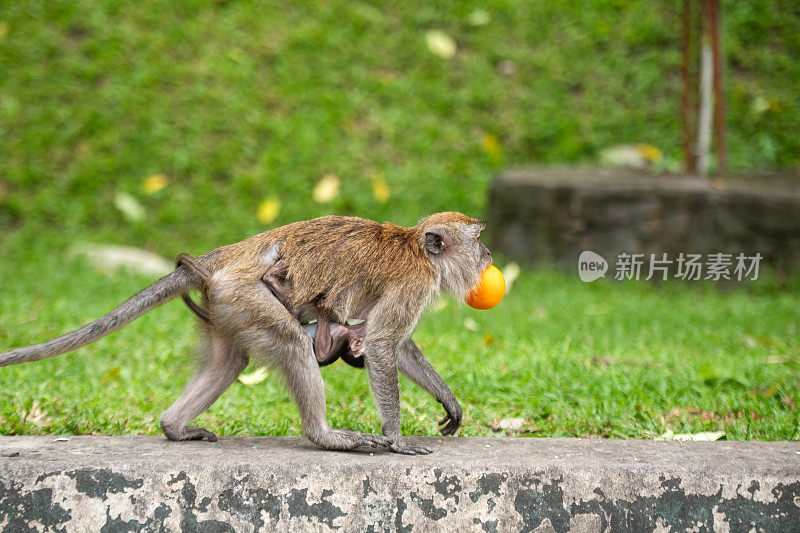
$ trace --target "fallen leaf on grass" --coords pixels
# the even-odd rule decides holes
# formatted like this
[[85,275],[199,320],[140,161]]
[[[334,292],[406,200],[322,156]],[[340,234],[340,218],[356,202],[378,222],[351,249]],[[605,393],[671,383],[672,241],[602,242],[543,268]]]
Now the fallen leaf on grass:
[[314,188],[312,194],[314,200],[318,203],[328,203],[339,197],[340,184],[340,180],[337,175],[330,173],[323,176]]
[[623,145],[611,146],[601,150],[599,156],[602,165],[629,167],[634,168],[645,168],[651,163],[661,160],[662,154],[658,148],[652,145],[647,144]]
[[106,371],[102,377],[102,382],[107,383],[113,380],[118,380],[120,376],[121,371],[121,367],[117,366],[118,367],[113,367]]
[[444,59],[450,59],[455,55],[457,48],[455,41],[451,37],[441,30],[431,30],[426,33],[425,38],[427,46],[432,53]]
[[774,346],[775,342],[772,338],[763,335],[758,337],[754,337],[750,335],[743,335],[742,339],[745,344],[752,348],[755,348],[759,346]]
[[503,419],[493,425],[491,429],[496,432],[502,431],[504,430],[508,432],[519,432],[524,426],[525,422],[524,418],[519,417],[517,418],[511,418]]
[[168,184],[168,180],[165,174],[154,174],[144,179],[142,183],[142,189],[146,194],[151,195],[165,188]]
[[662,153],[660,149],[650,144],[641,143],[635,145],[636,149],[638,150],[639,154],[647,160],[651,162],[659,161],[662,157]]
[[146,215],[145,209],[139,201],[131,195],[125,192],[118,192],[115,196],[113,202],[114,206],[121,212],[124,217],[130,221],[135,222],[143,220]]
[[281,205],[279,200],[274,197],[269,197],[260,203],[257,210],[257,218],[261,224],[269,224],[277,218],[280,212]]
[[777,112],[781,110],[780,102],[776,100],[767,98],[761,95],[757,95],[753,100],[751,106],[752,111],[757,115],[762,115],[768,112]]
[[470,25],[475,26],[481,26],[485,25],[489,23],[491,19],[490,15],[488,11],[482,9],[478,9],[471,12],[467,17],[467,21]]
[[496,68],[498,72],[502,75],[507,77],[512,75],[516,73],[517,68],[514,62],[507,60],[503,60],[498,63]]
[[29,422],[35,424],[37,424],[46,418],[47,413],[41,410],[38,403],[34,402],[30,409],[27,413],[24,419],[24,422]]
[[481,143],[484,150],[492,159],[498,161],[502,159],[502,148],[500,143],[498,139],[495,135],[490,133],[486,133],[482,138]]
[[671,430],[669,430],[659,437],[658,437],[653,440],[665,441],[669,441],[673,440],[678,441],[716,441],[721,439],[725,436],[725,432],[708,432],[692,433],[676,434]]
[[375,172],[372,177],[372,185],[373,197],[377,202],[382,204],[387,202],[390,197],[390,190],[389,185],[386,183],[383,172]]
[[266,379],[267,375],[267,369],[263,367],[259,367],[255,372],[248,374],[241,374],[238,378],[239,381],[246,385],[252,385],[257,384],[262,382]]
[[502,273],[505,280],[506,286],[505,295],[509,292],[514,283],[521,273],[521,269],[519,265],[515,262],[510,262],[502,269]]
[[766,360],[766,364],[784,364],[790,362],[791,360],[789,357],[785,356],[773,355],[769,355]]
[[81,244],[73,247],[68,255],[72,257],[80,255],[85,256],[88,262],[97,270],[109,274],[113,274],[123,268],[146,275],[164,275],[174,270],[174,263],[143,249],[132,247],[107,245],[87,244]]

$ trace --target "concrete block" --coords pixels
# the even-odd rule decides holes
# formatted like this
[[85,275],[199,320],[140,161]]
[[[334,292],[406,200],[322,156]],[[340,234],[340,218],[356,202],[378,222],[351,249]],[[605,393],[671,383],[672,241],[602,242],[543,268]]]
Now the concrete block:
[[225,437],[216,443],[196,442],[175,443],[149,436],[104,437],[82,436],[63,441],[53,436],[0,437],[0,531],[431,531],[631,531],[797,531],[800,527],[800,442],[670,442],[511,438],[409,438],[434,449],[434,454],[422,457],[401,456],[382,450],[327,452],[298,437]]

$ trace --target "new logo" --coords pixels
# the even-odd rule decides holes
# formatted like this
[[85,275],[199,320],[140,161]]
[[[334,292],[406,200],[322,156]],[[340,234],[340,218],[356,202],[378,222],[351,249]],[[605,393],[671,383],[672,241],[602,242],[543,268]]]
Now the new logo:
[[578,271],[580,279],[584,282],[592,282],[604,276],[608,269],[608,263],[603,257],[596,253],[591,251],[583,251],[580,255],[578,261]]

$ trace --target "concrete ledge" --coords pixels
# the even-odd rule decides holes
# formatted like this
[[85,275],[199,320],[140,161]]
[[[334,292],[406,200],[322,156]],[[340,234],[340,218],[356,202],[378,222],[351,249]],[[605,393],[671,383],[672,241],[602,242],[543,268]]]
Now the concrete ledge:
[[410,438],[434,448],[432,456],[403,457],[383,451],[333,452],[318,449],[301,438],[222,438],[215,444],[203,442],[173,443],[158,437],[71,437],[64,443],[50,437],[0,437],[0,531],[245,531],[262,530],[427,531],[438,527],[443,531],[533,531],[674,530],[787,531],[800,529],[800,442],[726,442],[706,443],[506,438]]

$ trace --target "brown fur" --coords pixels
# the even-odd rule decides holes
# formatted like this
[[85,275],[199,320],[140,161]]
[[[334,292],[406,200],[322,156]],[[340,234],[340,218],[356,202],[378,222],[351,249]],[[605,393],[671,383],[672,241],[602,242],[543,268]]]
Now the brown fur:
[[[401,281],[421,291],[432,284],[434,276],[433,269],[424,256],[417,232],[388,223],[381,224],[352,217],[327,216],[317,219],[288,225],[254,237],[259,244],[259,248],[280,243],[280,256],[290,263],[291,267],[287,281],[291,304],[298,307],[311,301],[323,293],[330,307],[351,309],[354,302],[374,302],[386,289]],[[231,250],[223,249],[223,256],[240,253],[240,246],[232,245]],[[324,268],[320,268],[320,257],[324,257]]]
[[[363,318],[363,302],[374,302],[389,290],[402,285],[405,293],[412,293],[424,304],[436,289],[433,285],[436,279],[435,268],[424,249],[425,230],[431,228],[444,228],[457,235],[459,224],[484,226],[481,221],[456,212],[447,212],[431,215],[414,228],[407,228],[388,223],[379,223],[354,217],[328,216],[287,225],[219,249],[218,263],[229,264],[242,275],[255,266],[252,275],[264,275],[257,258],[270,246],[279,244],[280,256],[292,265],[287,280],[291,304],[296,307],[307,304],[320,295],[324,295],[330,308],[346,311],[346,318]],[[477,282],[479,271],[473,279]]]

